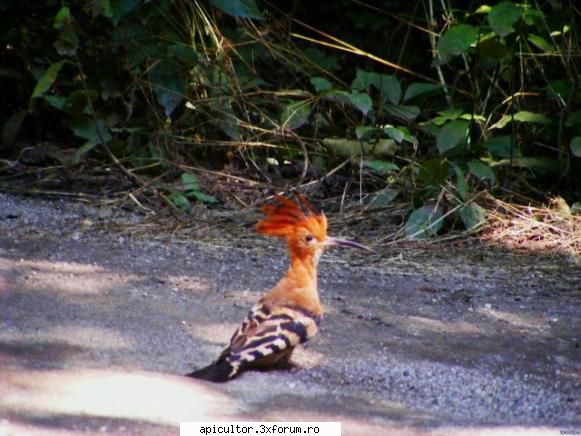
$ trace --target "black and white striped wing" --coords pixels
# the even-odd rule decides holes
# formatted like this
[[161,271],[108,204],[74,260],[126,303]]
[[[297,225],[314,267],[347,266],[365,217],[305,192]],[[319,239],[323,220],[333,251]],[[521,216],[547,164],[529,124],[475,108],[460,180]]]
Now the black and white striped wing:
[[296,346],[307,341],[317,334],[320,317],[308,311],[297,307],[287,306],[276,307],[271,309],[260,303],[252,309],[247,318],[232,336],[229,346],[224,350],[219,360],[228,362],[233,369],[229,377],[234,377],[240,369],[250,366],[265,366],[276,363],[278,359],[289,355]]

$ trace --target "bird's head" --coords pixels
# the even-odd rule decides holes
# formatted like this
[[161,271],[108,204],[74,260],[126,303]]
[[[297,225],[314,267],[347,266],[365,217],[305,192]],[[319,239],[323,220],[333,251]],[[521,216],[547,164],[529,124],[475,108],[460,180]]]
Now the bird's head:
[[368,251],[374,251],[367,246],[351,241],[332,237],[327,234],[327,220],[324,214],[315,212],[306,198],[298,197],[306,210],[305,212],[298,204],[282,196],[276,195],[277,205],[264,205],[263,210],[266,217],[257,223],[257,231],[262,234],[284,238],[287,242],[292,256],[297,256],[301,258],[312,257],[317,260],[326,247],[339,246],[356,248]]

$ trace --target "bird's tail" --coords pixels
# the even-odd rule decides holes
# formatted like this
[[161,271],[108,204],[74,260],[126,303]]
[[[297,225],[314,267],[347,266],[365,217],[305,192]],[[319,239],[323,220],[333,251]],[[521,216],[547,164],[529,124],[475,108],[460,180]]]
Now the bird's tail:
[[233,374],[233,366],[226,361],[222,360],[222,361],[215,362],[203,368],[194,371],[186,375],[186,376],[198,379],[214,382],[221,383],[226,382],[230,380],[235,377],[236,373]]

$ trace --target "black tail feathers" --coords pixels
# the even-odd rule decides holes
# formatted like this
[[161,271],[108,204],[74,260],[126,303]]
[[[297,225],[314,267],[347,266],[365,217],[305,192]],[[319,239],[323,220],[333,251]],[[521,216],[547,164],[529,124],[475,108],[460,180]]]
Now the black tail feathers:
[[219,361],[209,365],[205,367],[192,372],[186,375],[186,376],[198,379],[214,382],[221,383],[229,381],[233,379],[237,374],[230,375],[233,371],[233,367],[228,362],[224,361]]

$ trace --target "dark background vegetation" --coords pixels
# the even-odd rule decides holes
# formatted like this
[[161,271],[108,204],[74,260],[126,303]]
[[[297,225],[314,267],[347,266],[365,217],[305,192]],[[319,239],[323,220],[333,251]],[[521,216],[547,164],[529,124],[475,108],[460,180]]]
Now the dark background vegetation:
[[42,169],[51,168],[67,174],[94,174],[111,167],[120,171],[126,181],[99,187],[103,196],[130,189],[144,197],[159,195],[172,207],[188,212],[197,201],[210,205],[234,201],[245,206],[252,202],[251,188],[274,190],[300,189],[315,197],[335,196],[359,199],[362,204],[382,207],[399,200],[409,204],[405,230],[408,236],[431,236],[448,223],[465,229],[477,229],[486,219],[481,199],[489,195],[542,201],[557,195],[572,214],[579,210],[581,195],[581,114],[579,26],[581,11],[575,1],[381,1],[287,2],[244,0],[173,0],[0,1],[0,130],[0,183],[21,174],[33,174],[40,183],[46,176]]

